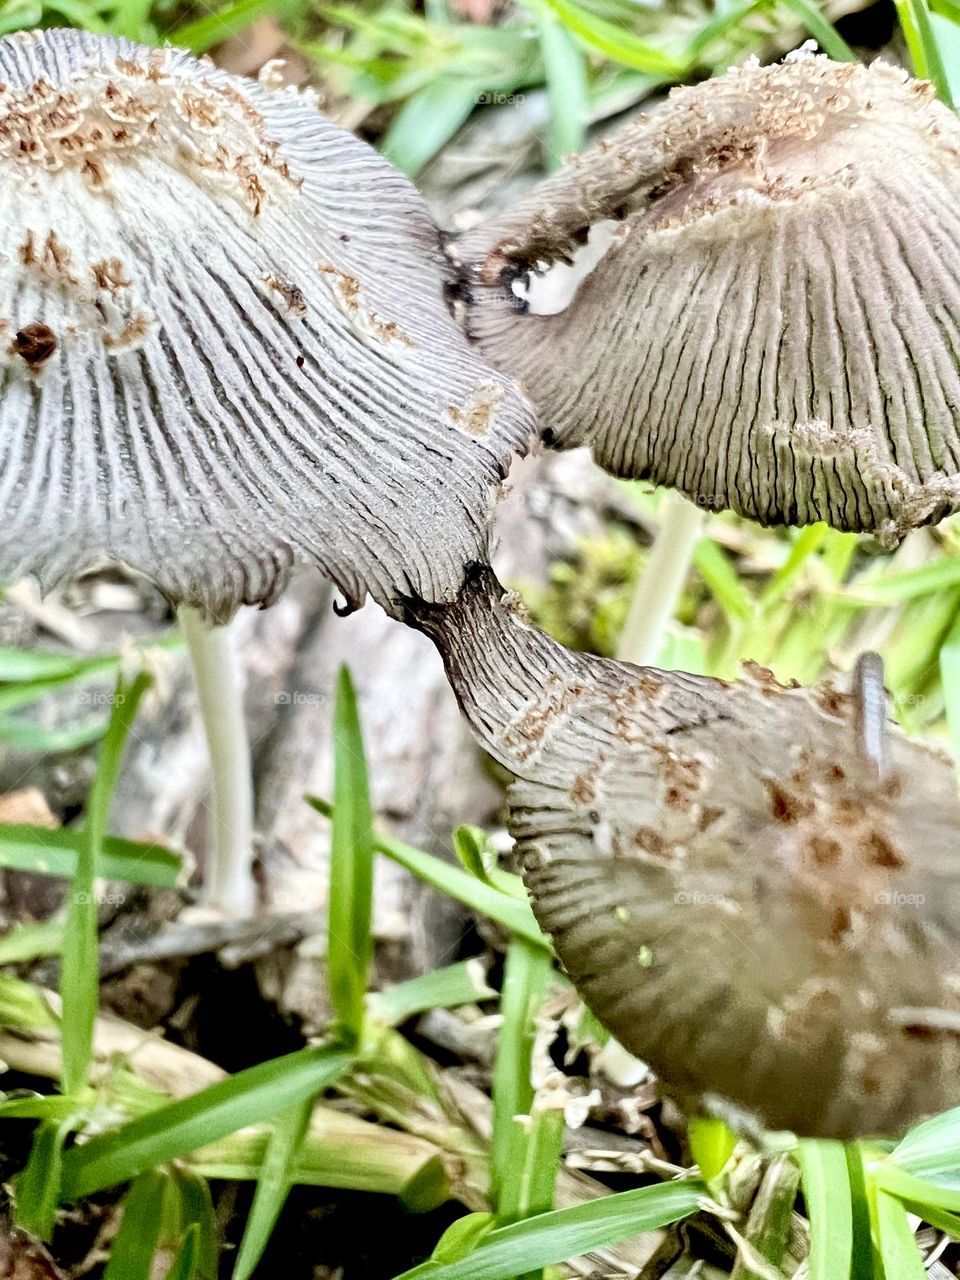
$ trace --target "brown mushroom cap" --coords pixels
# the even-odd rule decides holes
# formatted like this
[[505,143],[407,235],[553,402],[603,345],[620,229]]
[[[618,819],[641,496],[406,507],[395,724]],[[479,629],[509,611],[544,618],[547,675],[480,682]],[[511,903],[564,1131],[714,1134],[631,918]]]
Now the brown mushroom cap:
[[537,916],[587,1003],[628,1049],[651,1064],[665,1082],[695,1099],[721,1099],[773,1128],[837,1138],[895,1134],[920,1117],[960,1103],[960,807],[951,763],[938,752],[886,726],[886,759],[878,766],[876,710],[858,715],[858,699],[829,687],[788,689],[757,668],[736,684],[607,661],[563,650],[505,607],[493,575],[482,574],[453,608],[418,615],[444,653],[453,684],[481,743],[514,773],[509,819]]
[[[881,62],[867,68],[800,53],[773,67],[752,65],[671,95],[665,104],[634,120],[550,177],[506,213],[461,237],[455,246],[465,288],[467,330],[495,365],[524,381],[553,440],[562,447],[589,444],[601,465],[617,474],[670,484],[708,508],[728,507],[764,523],[804,524],[822,519],[841,529],[874,531],[891,544],[908,528],[941,518],[960,506],[960,123],[926,85]],[[611,245],[559,314],[534,314],[519,295],[523,279],[569,257],[597,231],[609,234]]]
[[490,370],[466,343],[446,311],[438,234],[415,187],[370,148],[322,117],[305,96],[237,79],[177,50],[157,50],[74,31],[49,30],[0,40],[0,583],[31,573],[47,586],[107,556],[149,574],[171,596],[222,620],[241,603],[269,602],[298,562],[317,563],[354,603],[367,591],[389,608],[401,594],[439,600],[455,597],[467,563],[484,554],[491,505],[514,450],[526,447],[533,414],[509,379]]

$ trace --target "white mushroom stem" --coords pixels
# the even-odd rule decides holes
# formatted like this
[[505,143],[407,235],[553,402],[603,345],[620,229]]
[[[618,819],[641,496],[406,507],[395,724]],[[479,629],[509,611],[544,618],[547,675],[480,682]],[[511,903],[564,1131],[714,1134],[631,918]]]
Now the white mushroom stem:
[[617,649],[617,658],[640,665],[656,665],[667,626],[674,613],[686,579],[703,524],[703,511],[676,492],[668,492],[661,506],[659,527],[648,559],[632,599]]
[[197,611],[184,607],[179,612],[192,663],[210,760],[210,797],[204,901],[210,907],[231,916],[249,915],[255,907],[255,888],[252,875],[253,845],[253,797],[251,756],[243,709],[243,680],[230,627],[210,627]]

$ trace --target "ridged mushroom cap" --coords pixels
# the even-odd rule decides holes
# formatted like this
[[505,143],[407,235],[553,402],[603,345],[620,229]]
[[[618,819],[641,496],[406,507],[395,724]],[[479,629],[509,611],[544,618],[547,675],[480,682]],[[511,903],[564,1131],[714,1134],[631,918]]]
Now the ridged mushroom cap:
[[0,582],[31,574],[47,586],[107,556],[149,574],[171,597],[224,619],[241,603],[269,602],[297,562],[315,562],[354,603],[367,592],[389,608],[401,594],[439,601],[456,595],[466,564],[484,553],[491,507],[512,453],[526,445],[533,415],[511,380],[490,370],[459,333],[445,308],[439,236],[415,187],[369,147],[321,116],[306,96],[235,78],[186,55],[64,29],[0,39]]
[[[804,524],[822,519],[841,529],[873,531],[890,544],[912,526],[937,520],[960,505],[960,123],[926,85],[879,61],[868,68],[801,53],[773,66],[750,65],[699,85],[674,91],[665,104],[634,120],[547,179],[505,214],[461,237],[454,250],[462,273],[468,331],[495,365],[523,380],[556,444],[590,444],[599,463],[615,473],[672,485],[708,508],[729,508],[764,523]],[[573,254],[589,235],[592,256],[610,244],[565,308],[554,314],[535,314],[522,297],[524,279]]]
[[759,668],[733,684],[568,653],[504,606],[498,584],[486,575],[473,583],[457,607],[418,615],[444,654],[453,683],[480,742],[517,776],[509,792],[510,818],[535,912],[589,1006],[629,1050],[651,1064],[663,1081],[693,1100],[722,1101],[772,1127],[837,1138],[896,1134],[917,1118],[960,1103],[960,804],[950,761],[886,724],[881,685],[866,680],[859,697],[830,688],[785,688]]

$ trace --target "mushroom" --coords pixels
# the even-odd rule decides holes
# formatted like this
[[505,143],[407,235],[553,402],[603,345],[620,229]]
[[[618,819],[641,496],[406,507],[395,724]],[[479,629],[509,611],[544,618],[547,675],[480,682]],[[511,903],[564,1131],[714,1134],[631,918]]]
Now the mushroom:
[[879,660],[869,655],[858,666],[853,689],[786,687],[755,666],[736,684],[570,653],[533,628],[488,570],[481,570],[452,608],[411,607],[410,620],[431,635],[444,655],[451,680],[478,740],[516,776],[508,794],[510,826],[537,916],[587,1003],[627,1049],[649,1063],[668,1086],[702,1107],[804,1135],[841,1138],[896,1134],[917,1118],[960,1103],[960,877],[956,864],[960,809],[951,762],[888,724]]
[[[439,602],[456,597],[467,564],[485,555],[491,509],[511,456],[528,444],[533,415],[512,381],[487,367],[458,331],[445,306],[438,233],[413,185],[370,148],[320,115],[308,95],[241,80],[174,49],[157,50],[73,30],[47,30],[0,39],[0,380],[0,583],[32,575],[45,589],[106,559],[120,561],[151,578],[172,601],[196,613],[188,627],[204,704],[234,702],[229,657],[208,624],[226,623],[241,604],[270,604],[299,563],[319,566],[354,607],[367,593],[394,614],[401,595]],[[213,759],[213,796],[220,827],[213,891],[226,906],[249,894],[251,788],[238,715]]]
[[[552,175],[500,217],[464,235],[455,246],[467,292],[466,325],[494,364],[523,379],[557,445],[589,444],[601,465],[621,476],[647,477],[677,488],[707,507],[728,507],[763,523],[803,524],[823,519],[840,529],[874,531],[889,540],[960,507],[960,122],[927,85],[880,61],[866,68],[800,52],[773,66],[748,65],[697,86],[675,90],[663,106],[644,114]],[[539,316],[523,299],[522,281],[606,232],[607,248],[563,311]]]
[[[696,86],[673,90],[664,104],[635,118],[538,185],[510,209],[454,241],[466,331],[496,366],[523,380],[540,413],[546,439],[562,448],[588,444],[600,465],[614,473],[673,486],[706,510],[728,508],[765,524],[827,522],[839,529],[872,532],[888,547],[909,530],[960,508],[960,123],[929,86],[880,61],[866,68],[799,51],[777,66],[748,65]],[[696,512],[674,499],[665,509],[670,574],[682,578],[699,527]],[[652,628],[649,594],[635,605],[621,653],[642,661],[656,656],[643,642]],[[571,262],[588,273],[544,301],[544,286]],[[664,599],[663,572],[653,594]]]

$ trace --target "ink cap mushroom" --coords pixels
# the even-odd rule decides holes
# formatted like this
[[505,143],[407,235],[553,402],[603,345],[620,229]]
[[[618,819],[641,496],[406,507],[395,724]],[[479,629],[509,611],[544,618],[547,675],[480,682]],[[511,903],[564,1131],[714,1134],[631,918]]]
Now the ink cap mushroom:
[[[466,330],[495,365],[524,381],[550,440],[561,447],[588,444],[600,465],[616,474],[671,485],[706,509],[728,508],[765,524],[827,522],[839,529],[871,532],[891,546],[910,528],[940,519],[960,506],[960,123],[929,86],[891,65],[838,63],[803,49],[776,65],[749,64],[693,87],[680,88],[551,175],[507,211],[454,240]],[[573,264],[565,292],[544,297],[547,281]]]
[[198,668],[221,674],[229,664],[222,648],[203,654],[207,624],[226,623],[241,604],[270,604],[300,564],[316,565],[355,607],[367,593],[394,614],[401,595],[441,602],[456,597],[467,564],[484,556],[491,510],[512,455],[530,441],[532,412],[510,379],[491,370],[461,336],[446,307],[438,233],[413,185],[365,144],[324,118],[306,95],[240,79],[175,49],[153,49],[73,30],[44,30],[0,39],[0,471],[0,583],[31,575],[46,589],[104,560],[118,560],[149,577],[172,601],[193,611],[192,647]]
[[418,606],[413,618],[437,643],[464,711],[480,743],[513,774],[508,818],[535,913],[587,1004],[626,1048],[649,1065],[689,1110],[707,1110],[751,1131],[758,1126],[823,1137],[895,1136],[915,1120],[960,1104],[960,880],[956,863],[960,810],[953,765],[942,754],[888,724],[879,658],[868,654],[858,665],[851,689],[786,687],[757,667],[737,683],[634,666],[567,651],[531,626],[510,594],[485,570],[473,577],[458,605],[439,610]]

